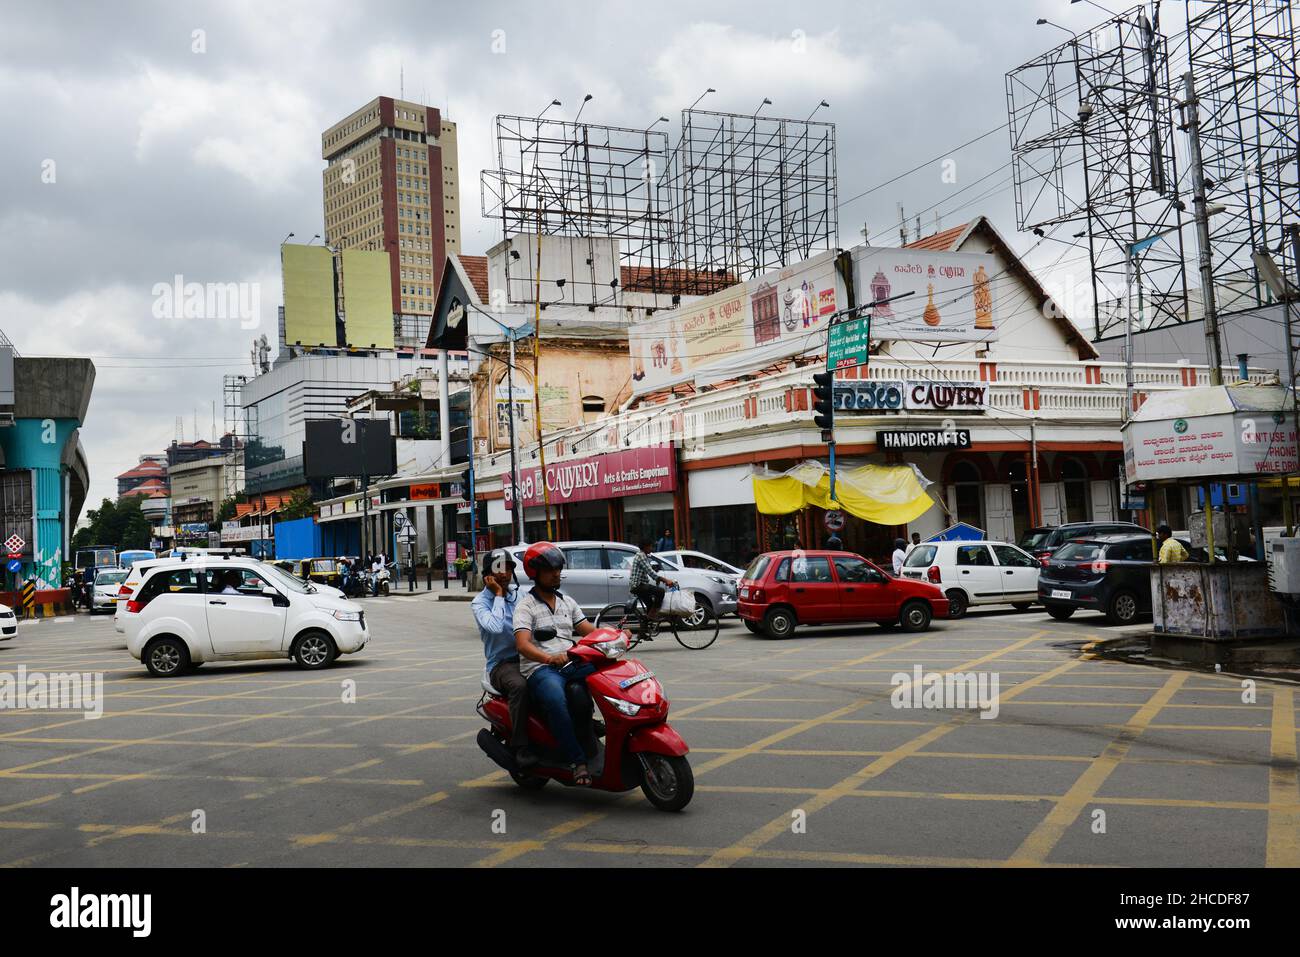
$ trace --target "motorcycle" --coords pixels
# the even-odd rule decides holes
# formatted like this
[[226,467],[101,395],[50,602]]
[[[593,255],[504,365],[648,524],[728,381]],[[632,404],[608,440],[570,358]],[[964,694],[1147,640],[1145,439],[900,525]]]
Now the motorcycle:
[[[569,651],[570,659],[592,664],[596,670],[582,681],[571,681],[566,688],[576,733],[587,754],[592,789],[621,792],[640,787],[648,800],[659,810],[680,811],[693,797],[694,783],[684,740],[667,722],[669,704],[655,675],[635,659],[622,657],[638,642],[625,632],[600,627],[581,639]],[[476,736],[480,748],[524,790],[539,790],[552,778],[567,786],[574,786],[569,763],[541,716],[529,710],[528,735],[531,749],[538,761],[521,768],[507,745],[511,727],[507,701],[483,675],[483,692],[476,710],[490,724]],[[591,719],[593,699],[605,724],[603,744]],[[554,637],[554,632],[539,630],[535,639],[540,643]]]
[[345,597],[350,598],[364,597],[370,593],[369,573],[363,569],[346,572],[341,580],[340,587]]
[[370,584],[372,589],[372,593],[386,596],[390,594],[390,586],[391,576],[388,567],[384,566],[376,573],[372,572],[370,578]]

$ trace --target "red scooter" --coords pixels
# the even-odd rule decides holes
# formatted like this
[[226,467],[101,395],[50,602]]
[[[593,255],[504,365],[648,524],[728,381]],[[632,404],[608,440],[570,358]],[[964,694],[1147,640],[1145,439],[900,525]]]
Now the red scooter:
[[[581,638],[569,652],[570,659],[592,664],[596,670],[583,681],[575,680],[566,689],[577,735],[588,755],[592,788],[620,792],[640,786],[648,800],[660,810],[680,811],[693,797],[694,784],[685,742],[667,722],[669,704],[655,675],[635,659],[622,657],[636,643],[627,633],[602,627]],[[507,700],[483,678],[484,693],[476,709],[491,725],[479,731],[477,741],[482,750],[523,788],[536,791],[552,779],[571,787],[573,774],[552,733],[538,714],[530,713],[527,725],[531,751],[538,756],[538,762],[521,769],[507,745],[511,726]],[[600,742],[591,720],[593,699],[605,723],[604,742]],[[539,630],[536,637],[541,643],[555,636]]]

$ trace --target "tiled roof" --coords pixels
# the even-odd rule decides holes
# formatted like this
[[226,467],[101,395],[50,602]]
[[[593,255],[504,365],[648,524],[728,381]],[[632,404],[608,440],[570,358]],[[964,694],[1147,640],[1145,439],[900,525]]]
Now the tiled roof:
[[155,476],[164,473],[164,467],[155,461],[150,460],[146,460],[128,470],[116,476],[117,479],[133,478],[145,476]]
[[624,266],[620,270],[620,284],[624,292],[635,292],[686,295],[704,295],[724,289],[737,283],[735,276],[725,271],[720,275],[715,271],[672,268],[653,269],[648,267]]
[[959,241],[972,224],[968,222],[955,227],[940,231],[907,243],[904,248],[926,249],[936,251],[954,251]]
[[458,258],[477,295],[484,304],[490,300],[490,294],[488,282],[488,261],[486,256],[476,256],[459,254]]

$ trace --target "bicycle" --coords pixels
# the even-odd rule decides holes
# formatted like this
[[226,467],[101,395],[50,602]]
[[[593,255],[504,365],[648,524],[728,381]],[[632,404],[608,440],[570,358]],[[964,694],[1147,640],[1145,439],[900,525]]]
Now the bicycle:
[[[666,626],[680,645],[690,650],[702,650],[710,646],[717,638],[720,627],[719,617],[708,606],[697,601],[696,611],[692,616],[683,619],[647,610],[639,597],[631,596],[627,602],[613,603],[602,608],[596,617],[595,626],[630,630],[637,642],[653,641]],[[685,636],[678,629],[679,623],[684,625]]]

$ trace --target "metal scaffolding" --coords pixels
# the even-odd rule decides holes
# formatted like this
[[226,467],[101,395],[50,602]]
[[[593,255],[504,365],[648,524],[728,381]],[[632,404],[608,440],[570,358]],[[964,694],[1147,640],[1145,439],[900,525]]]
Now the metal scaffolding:
[[[505,238],[534,235],[617,240],[621,265],[634,269],[633,275],[657,276],[666,267],[671,228],[662,182],[668,163],[668,134],[650,129],[638,130],[554,119],[500,115],[496,117],[497,169],[482,172],[481,188],[483,215],[499,220]],[[565,292],[566,301],[598,306],[616,301],[617,291],[600,268],[594,246],[583,263],[565,272],[573,287]],[[506,296],[510,303],[533,303],[536,299],[534,266],[523,256],[506,258]]]
[[1300,154],[1298,54],[1291,0],[1187,0],[1187,49],[1199,100],[1201,146],[1208,202],[1222,208],[1209,218],[1212,274],[1220,315],[1254,309],[1272,300],[1251,258],[1256,250],[1280,251],[1285,226],[1300,222]]
[[[1167,41],[1154,23],[1138,5],[1007,73],[1006,88],[1018,227],[1039,230],[1077,224],[1073,239],[1087,238],[1094,308],[1094,339],[1099,340],[1118,335],[1129,307],[1141,329],[1152,329],[1189,319],[1181,228],[1184,220],[1174,144]],[[1165,238],[1140,247],[1135,245],[1160,234]]]
[[[483,214],[500,222],[504,238],[527,247],[506,258],[506,299],[512,303],[533,303],[538,296],[530,236],[543,236],[543,259],[550,263],[544,238],[560,236],[589,241],[560,247],[574,260],[561,268],[570,287],[559,292],[543,287],[541,298],[595,306],[616,302],[619,290],[652,295],[655,307],[667,307],[680,295],[703,295],[837,246],[838,234],[835,124],[688,109],[681,112],[681,137],[670,152],[668,133],[533,117],[497,116],[495,130],[498,168],[481,174]],[[617,243],[618,273],[601,267],[608,256],[602,239]]]
[[225,499],[231,499],[244,489],[243,452],[247,431],[242,413],[241,390],[248,380],[247,376],[227,373],[223,378],[223,389],[224,437],[229,436],[230,441],[224,452],[224,463]]
[[687,109],[681,112],[681,137],[674,152],[669,188],[672,199],[674,228],[671,265],[703,278],[719,277],[718,287],[758,276],[837,246],[838,236],[836,133],[833,123]]

